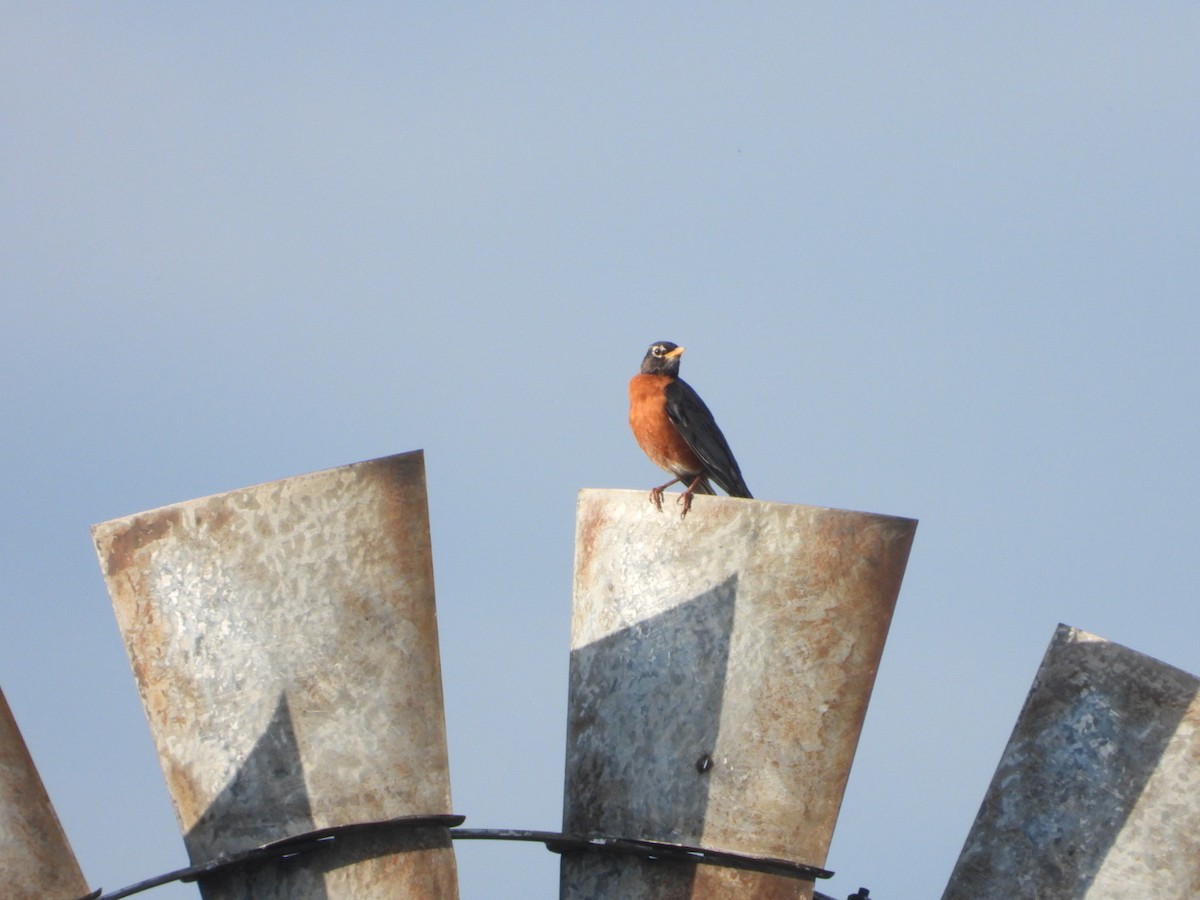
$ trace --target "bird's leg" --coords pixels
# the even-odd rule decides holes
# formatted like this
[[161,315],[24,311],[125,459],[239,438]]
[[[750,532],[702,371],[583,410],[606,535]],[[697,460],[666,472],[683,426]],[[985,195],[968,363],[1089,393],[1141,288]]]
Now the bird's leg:
[[675,478],[668,482],[660,486],[651,489],[650,494],[650,502],[654,503],[657,509],[661,512],[662,500],[662,495],[665,489],[683,480],[682,476]]
[[[681,494],[677,502],[683,502],[683,509],[681,513],[681,519],[685,516],[690,509],[692,502],[694,491],[703,478],[703,473],[697,475],[688,488]],[[678,480],[682,481],[682,478]]]

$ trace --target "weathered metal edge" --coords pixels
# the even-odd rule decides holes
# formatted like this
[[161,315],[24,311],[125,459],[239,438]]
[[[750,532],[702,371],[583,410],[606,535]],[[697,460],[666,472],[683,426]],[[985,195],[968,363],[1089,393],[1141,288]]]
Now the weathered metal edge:
[[450,830],[451,838],[458,839],[525,841],[542,843],[551,851],[557,853],[584,852],[603,852],[638,856],[649,859],[664,859],[676,861],[685,861],[783,876],[811,882],[832,877],[834,873],[818,867],[776,858],[752,856],[700,847],[658,841],[622,838],[603,835],[571,835],[554,832],[512,829],[455,829]]
[[276,484],[282,481],[291,481],[330,474],[342,470],[364,465],[400,459],[407,457],[414,458],[424,470],[424,448],[412,449],[342,464],[297,473],[293,475],[259,481],[224,490],[217,491],[180,501],[167,503],[136,512],[115,516],[103,521],[95,523],[89,527],[94,537],[96,530],[104,526],[156,514],[179,507],[197,505],[231,494],[250,492]]
[[[693,504],[702,500],[706,503],[743,503],[810,510],[814,511],[863,515],[902,522],[910,522],[919,525],[920,520],[916,517],[854,509],[848,507],[824,506],[760,498],[738,498],[721,495],[698,495],[693,498]],[[577,492],[577,503],[584,494],[600,493],[609,494],[647,494],[645,490],[612,488],[580,488]],[[665,492],[664,497],[681,496],[676,492]]]
[[385,820],[328,827],[291,836],[244,851],[159,875],[107,894],[101,894],[100,889],[79,900],[117,900],[175,881],[192,882],[202,878],[262,862],[294,856],[330,847],[337,838],[348,834],[393,828],[443,827],[450,829],[465,821],[465,816],[453,814],[440,814],[424,816],[408,816]]

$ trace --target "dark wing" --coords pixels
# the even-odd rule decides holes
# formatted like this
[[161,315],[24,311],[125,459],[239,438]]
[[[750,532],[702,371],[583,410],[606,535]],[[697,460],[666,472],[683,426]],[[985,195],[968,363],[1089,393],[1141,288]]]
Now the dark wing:
[[748,498],[752,496],[742,477],[739,467],[723,435],[706,405],[696,392],[684,380],[676,379],[666,386],[666,405],[668,416],[679,432],[704,465],[704,475],[714,481],[730,496]]

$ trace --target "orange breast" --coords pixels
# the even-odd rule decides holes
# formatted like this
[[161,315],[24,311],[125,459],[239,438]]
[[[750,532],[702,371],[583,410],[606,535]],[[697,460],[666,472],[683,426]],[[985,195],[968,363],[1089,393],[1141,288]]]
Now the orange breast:
[[665,391],[672,378],[664,375],[640,374],[633,377],[629,384],[630,407],[629,418],[632,431],[640,447],[655,464],[676,476],[700,474],[703,470],[702,464],[672,423],[666,412]]

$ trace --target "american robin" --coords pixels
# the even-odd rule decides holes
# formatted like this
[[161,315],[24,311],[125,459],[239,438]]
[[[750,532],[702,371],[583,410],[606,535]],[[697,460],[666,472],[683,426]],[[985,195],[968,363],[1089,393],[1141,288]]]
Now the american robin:
[[630,381],[630,425],[638,444],[654,463],[676,477],[651,491],[650,500],[661,510],[663,490],[677,482],[688,485],[679,500],[683,503],[682,515],[688,514],[694,493],[714,494],[710,481],[714,482],[732,497],[752,498],[727,442],[707,406],[691,386],[678,377],[680,358],[686,349],[666,340],[650,345],[639,371]]

